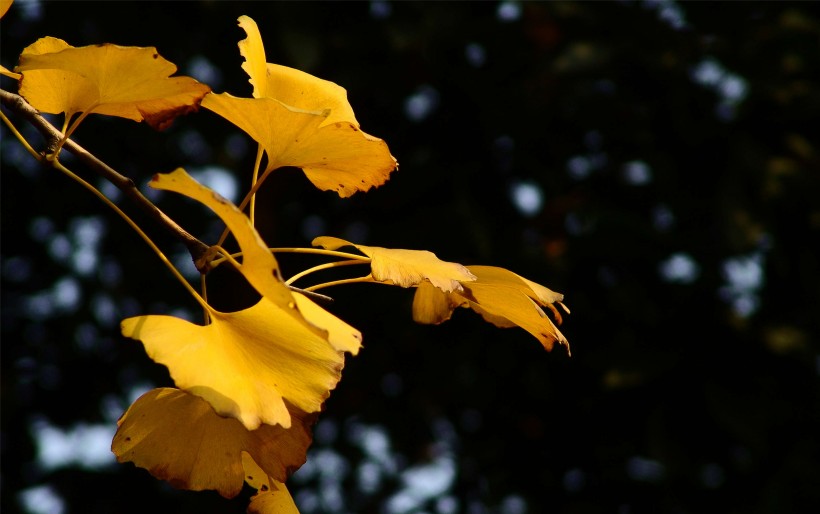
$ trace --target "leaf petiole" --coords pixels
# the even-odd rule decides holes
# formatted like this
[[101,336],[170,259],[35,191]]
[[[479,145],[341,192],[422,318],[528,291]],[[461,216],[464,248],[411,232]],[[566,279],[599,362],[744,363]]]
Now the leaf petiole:
[[350,284],[355,283],[377,283],[371,274],[363,277],[344,279],[319,284],[305,288],[304,291],[310,292],[314,292],[321,289],[334,286]]
[[5,115],[0,110],[0,117],[14,135],[21,143],[28,152],[37,159],[40,160],[41,158],[40,154],[30,146],[28,142]]
[[57,169],[72,179],[91,192],[119,215],[131,228],[135,230],[156,254],[178,280],[183,285],[206,312],[212,312],[213,310],[208,304],[187,281],[159,248],[141,228],[126,214],[116,205],[96,188],[85,180],[74,173],[59,162],[54,154],[52,154],[46,157],[53,167]]
[[332,262],[319,265],[313,267],[302,271],[294,275],[284,282],[289,285],[301,278],[317,271],[343,266],[354,265],[369,264],[369,262],[357,259],[350,260]]
[[371,259],[370,257],[344,252],[319,248],[284,247],[286,248],[270,248],[272,253],[298,253],[322,255],[334,257],[341,257],[346,259],[357,260],[370,263]]

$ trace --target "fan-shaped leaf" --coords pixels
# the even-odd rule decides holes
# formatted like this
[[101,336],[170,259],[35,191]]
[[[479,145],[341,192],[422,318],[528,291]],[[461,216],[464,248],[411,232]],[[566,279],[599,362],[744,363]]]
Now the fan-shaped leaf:
[[171,77],[177,70],[175,65],[161,57],[153,47],[126,47],[110,44],[95,45],[76,48],[57,38],[45,37],[23,50],[16,71],[22,74],[19,92],[29,103],[40,111],[57,114],[64,112],[68,118],[79,112],[92,112],[131,119],[135,121],[145,121],[154,128],[163,129],[177,116],[196,110],[201,100],[211,89],[189,77]]
[[264,48],[257,25],[250,17],[241,16],[238,24],[247,32],[247,38],[239,42],[240,52],[246,59],[242,66],[249,76],[254,98],[238,98],[226,93],[207,95],[202,105],[223,117],[243,130],[261,145],[267,156],[266,172],[285,166],[299,167],[316,187],[325,190],[332,190],[344,197],[382,185],[397,165],[385,142],[362,131],[347,98],[345,89],[334,83],[292,68],[265,62]]
[[220,415],[237,418],[250,431],[263,424],[289,426],[292,422],[287,405],[292,405],[306,412],[317,412],[340,379],[344,361],[343,350],[357,351],[361,337],[358,331],[329,314],[319,315],[320,308],[302,296],[298,301],[318,324],[324,324],[331,335],[324,337],[264,297],[255,306],[242,311],[231,313],[211,312],[211,323],[205,327],[171,316],[152,315],[127,318],[121,325],[123,335],[142,341],[149,356],[155,361],[168,367],[172,378],[178,387],[206,399]]
[[307,449],[312,439],[309,428],[315,420],[315,415],[307,415],[292,408],[293,425],[290,429],[263,424],[251,432],[236,419],[219,416],[205,400],[177,389],[161,388],[149,391],[136,400],[118,422],[118,428],[112,443],[112,450],[120,462],[130,462],[147,470],[157,478],[169,481],[175,487],[192,490],[216,490],[224,497],[234,497],[239,493],[246,478],[242,455],[246,453],[266,476],[282,482],[305,462]]
[[252,99],[235,97],[227,93],[207,95],[202,105],[230,121],[247,133],[262,146],[267,156],[266,171],[288,166],[301,168],[310,181],[319,189],[336,191],[341,197],[348,197],[359,191],[365,191],[384,184],[397,164],[384,141],[364,133],[354,123],[343,121],[323,126],[328,117],[328,110],[311,111],[286,105],[278,100],[269,98]]

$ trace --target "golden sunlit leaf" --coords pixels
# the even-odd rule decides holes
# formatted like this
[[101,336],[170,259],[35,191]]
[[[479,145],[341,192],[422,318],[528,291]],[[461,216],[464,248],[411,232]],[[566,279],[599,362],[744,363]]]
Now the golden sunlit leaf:
[[279,426],[261,425],[251,432],[237,420],[219,416],[205,400],[177,389],[161,388],[149,391],[136,400],[118,422],[118,428],[112,443],[112,450],[119,462],[130,462],[149,471],[155,477],[170,482],[174,487],[192,490],[216,490],[224,497],[234,497],[240,492],[246,477],[243,455],[248,455],[259,469],[277,485],[277,480],[282,481],[305,462],[307,449],[312,439],[310,428],[317,417],[292,410],[293,425],[289,430]]
[[348,197],[359,191],[365,191],[384,184],[396,166],[396,162],[384,141],[364,133],[355,124],[341,121],[329,126],[321,127],[327,118],[323,111],[312,112],[289,106],[275,99],[266,98],[252,99],[235,97],[227,93],[207,95],[202,105],[233,123],[247,133],[262,146],[267,156],[266,172],[286,166],[300,167],[313,184],[320,189],[336,191],[341,197]]
[[230,202],[217,193],[199,183],[189,175],[181,167],[170,173],[155,175],[149,185],[154,188],[176,192],[198,201],[213,210],[225,223],[238,243],[242,254],[241,264],[237,269],[259,293],[284,309],[296,312],[296,305],[290,291],[281,279],[278,263],[246,215]]
[[264,47],[259,29],[255,21],[249,17],[244,15],[239,17],[239,25],[249,37],[239,42],[240,54],[246,59],[242,66],[249,76],[249,81],[254,87],[253,98],[265,97],[275,99],[290,107],[307,112],[317,112],[326,117],[319,128],[338,122],[348,122],[359,126],[347,98],[346,90],[337,84],[314,76],[296,69],[266,62]]
[[438,324],[449,319],[456,307],[468,307],[482,315],[485,320],[501,328],[521,327],[538,339],[546,350],[552,350],[555,341],[566,346],[569,352],[569,343],[549,317],[545,314],[540,305],[548,306],[555,314],[557,322],[561,323],[561,318],[553,304],[557,303],[566,309],[561,302],[563,296],[505,269],[487,266],[470,266],[466,267],[478,278],[474,282],[462,283],[464,291],[448,293],[436,289],[427,283],[420,284],[415,294],[413,304],[413,319],[420,323]]
[[347,98],[347,90],[333,82],[316,77],[300,70],[276,64],[268,63],[267,68],[268,81],[264,96],[275,99],[288,106],[307,111],[321,109],[325,118],[318,128],[339,123],[346,123],[356,128],[360,127],[353,110]]
[[151,315],[128,318],[121,323],[122,335],[142,341],[146,351],[153,360],[168,367],[171,376],[178,387],[206,399],[220,415],[234,417],[251,431],[262,424],[291,426],[288,404],[308,413],[317,412],[340,379],[345,357],[337,347],[357,352],[361,336],[356,330],[337,319],[330,323],[331,314],[321,317],[316,313],[322,309],[300,295],[299,302],[317,323],[324,323],[334,344],[307,325],[264,297],[254,306],[238,312],[229,313],[211,312],[211,323],[205,327],[171,316]]
[[23,50],[16,71],[22,73],[19,93],[33,106],[41,111],[56,114],[64,112],[69,119],[78,112],[90,112],[127,118],[136,121],[144,121],[156,129],[164,129],[177,116],[197,110],[200,102],[211,88],[189,77],[171,77],[177,70],[175,65],[161,57],[153,47],[125,47],[109,44],[74,47],[57,38],[45,37]]
[[223,117],[243,130],[261,145],[267,156],[266,172],[285,166],[300,167],[313,184],[320,189],[336,191],[342,197],[383,185],[397,165],[385,142],[362,131],[347,98],[346,90],[334,83],[295,69],[265,62],[264,46],[256,23],[248,16],[240,16],[239,23],[249,37],[239,42],[240,52],[246,59],[242,66],[249,76],[254,98],[238,98],[226,93],[207,95],[202,105]]
[[371,258],[371,267],[373,278],[377,281],[390,283],[404,287],[414,287],[426,280],[444,292],[461,291],[462,287],[461,283],[473,281],[477,278],[467,268],[460,264],[440,260],[432,252],[420,250],[392,249],[358,245],[339,238],[324,236],[319,236],[312,241],[313,246],[321,246],[332,251],[345,246],[353,246]]

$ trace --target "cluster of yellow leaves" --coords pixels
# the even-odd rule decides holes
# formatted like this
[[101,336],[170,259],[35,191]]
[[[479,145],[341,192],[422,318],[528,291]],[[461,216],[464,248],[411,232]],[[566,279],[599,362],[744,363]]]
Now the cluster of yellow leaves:
[[479,313],[487,321],[501,328],[521,327],[538,339],[546,350],[551,350],[555,342],[565,345],[569,352],[569,343],[541,307],[547,307],[553,314],[557,322],[561,323],[562,317],[555,305],[559,305],[568,313],[566,306],[562,303],[563,295],[502,268],[487,266],[468,266],[439,260],[434,254],[428,251],[380,248],[354,244],[338,238],[324,236],[314,239],[313,245],[331,249],[352,246],[371,258],[371,277],[374,282],[396,285],[403,287],[416,287],[413,303],[413,318],[417,323],[438,324],[450,319],[455,307],[467,307]]
[[322,190],[332,190],[345,197],[383,184],[397,165],[385,142],[361,131],[348,101],[345,89],[336,84],[288,67],[267,63],[261,37],[256,23],[248,16],[240,16],[239,24],[249,36],[238,44],[245,61],[242,67],[250,77],[249,81],[253,87],[253,98],[238,98],[227,93],[207,95],[202,105],[230,121],[250,135],[265,151],[267,159],[265,174],[284,166],[300,167],[312,183]]
[[[283,482],[305,461],[313,422],[340,379],[346,353],[358,354],[362,334],[284,282],[275,256],[257,232],[251,219],[238,207],[197,182],[182,169],[155,176],[149,186],[181,194],[211,209],[225,224],[240,248],[236,257],[215,246],[209,256],[231,264],[261,296],[257,304],[237,312],[219,312],[201,298],[209,322],[202,326],[172,316],[148,315],[126,319],[121,323],[122,334],[142,342],[150,358],[167,367],[177,388],[156,388],[139,397],[121,418],[111,448],[121,462],[131,462],[178,487],[194,490],[212,489],[229,498],[237,495],[245,482],[258,491],[247,511],[253,513],[298,512]],[[384,141],[362,132],[342,87],[294,69],[267,62],[257,23],[243,15],[238,24],[248,36],[238,44],[253,91],[250,99],[216,92],[189,77],[175,77],[176,66],[159,56],[155,48],[123,47],[107,44],[75,48],[60,39],[46,37],[25,48],[13,73],[4,68],[0,72],[19,80],[19,93],[39,111],[65,115],[68,136],[89,113],[122,117],[163,129],[176,117],[204,106],[242,129],[259,144],[267,160],[259,183],[272,171],[287,166],[300,167],[312,184],[345,197],[384,184],[398,165]],[[414,289],[413,317],[417,322],[437,324],[450,318],[456,307],[471,308],[496,327],[521,327],[536,337],[548,351],[557,343],[569,345],[542,307],[547,307],[560,325],[563,296],[504,269],[486,266],[468,266],[440,260],[432,252],[364,246],[333,237],[318,237],[312,244],[331,252],[347,246],[360,251],[371,272],[362,280]],[[79,118],[69,127],[68,122],[79,113]]]

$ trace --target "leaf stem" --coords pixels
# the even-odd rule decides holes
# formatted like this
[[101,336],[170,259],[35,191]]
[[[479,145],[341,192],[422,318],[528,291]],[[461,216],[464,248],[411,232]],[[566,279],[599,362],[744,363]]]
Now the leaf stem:
[[254,191],[250,196],[249,217],[251,224],[255,226],[255,212],[256,196],[254,186],[256,185],[260,166],[263,154],[263,148],[259,144],[254,165],[251,187],[251,190]]
[[365,256],[343,252],[318,248],[285,247],[286,248],[272,248],[270,249],[272,253],[298,253],[322,255],[357,260],[365,262],[370,262],[371,258]]
[[373,283],[377,282],[373,279],[372,275],[367,275],[369,276],[355,278],[345,279],[338,280],[315,285],[304,289],[304,291],[313,292],[328,287],[348,284],[357,283]]
[[[222,255],[222,260],[218,259],[214,259],[211,263],[213,268],[225,261],[229,262],[235,269],[241,273],[240,269],[242,265],[234,257],[242,255],[241,252],[233,254],[228,253],[224,248],[218,245],[211,247]],[[317,301],[327,303],[332,303],[334,298],[314,292],[309,289],[304,289],[295,287],[286,282],[284,283],[291,291],[303,294]]]
[[[208,246],[203,243],[182,228],[142,194],[136,187],[132,180],[116,171],[79,145],[69,139],[65,139],[64,144],[58,145],[65,137],[63,133],[57,129],[19,95],[0,89],[0,101],[5,106],[25,119],[46,139],[47,154],[52,153],[59,148],[63,147],[78,158],[81,162],[94,172],[110,182],[123,192],[128,198],[145,211],[174,237],[185,245],[195,263],[207,252]],[[53,161],[49,161],[37,153],[37,158],[46,165],[53,165]]]
[[180,273],[159,248],[141,228],[122,210],[96,188],[60,163],[53,154],[46,157],[55,169],[60,171],[72,179],[91,192],[119,215],[131,228],[135,230],[156,254],[159,258],[170,270],[175,277],[191,294],[194,298],[205,310],[210,312],[212,309]]
[[32,156],[39,160],[41,156],[32,148],[28,142],[5,115],[5,114],[0,111],[0,115],[3,121],[12,132],[16,138]]
[[[250,201],[249,219],[254,226],[255,206],[255,195],[262,181],[257,180],[259,168],[261,164],[261,160],[263,155],[263,149],[261,145],[259,145],[255,161],[251,188],[237,208],[241,211],[243,211]],[[217,242],[217,245],[222,245],[230,232],[228,227],[226,225]]]
[[297,280],[314,272],[326,269],[350,265],[356,265],[367,264],[369,263],[358,259],[353,260],[339,261],[322,264],[302,271],[294,275],[284,282],[288,285],[290,285]]

